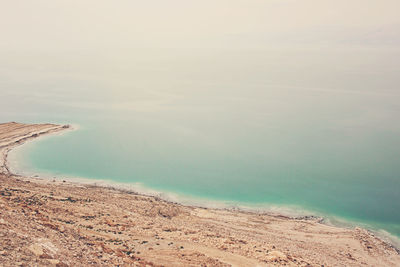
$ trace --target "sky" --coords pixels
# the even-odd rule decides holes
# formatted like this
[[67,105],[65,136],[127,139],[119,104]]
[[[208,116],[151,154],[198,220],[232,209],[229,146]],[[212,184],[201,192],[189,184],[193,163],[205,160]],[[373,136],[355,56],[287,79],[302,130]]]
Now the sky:
[[[20,97],[44,102],[49,99],[71,107],[84,105],[89,108],[101,109],[107,101],[109,108],[124,109],[147,112],[169,108],[182,99],[194,98],[207,100],[208,95],[230,95],[237,98],[277,95],[258,88],[268,87],[327,92],[334,90],[358,92],[371,91],[375,94],[397,94],[400,51],[400,2],[396,0],[336,0],[214,0],[192,1],[184,0],[116,1],[94,0],[78,1],[64,0],[10,1],[0,0],[0,86],[3,107],[12,108],[15,103],[22,104]],[[252,84],[247,88],[242,86]]]
[[319,45],[399,45],[400,21],[398,14],[400,3],[395,0],[352,0],[348,1],[306,0],[245,0],[190,1],[178,0],[162,1],[158,0],[144,1],[127,0],[113,1],[96,0],[78,1],[53,1],[49,0],[27,1],[2,1],[0,3],[0,29],[2,34],[0,46],[3,51],[28,50],[49,50],[53,51],[90,49],[96,51],[121,49],[121,54],[133,48],[158,48],[245,47],[263,47],[267,45],[280,45],[297,46],[310,44]]

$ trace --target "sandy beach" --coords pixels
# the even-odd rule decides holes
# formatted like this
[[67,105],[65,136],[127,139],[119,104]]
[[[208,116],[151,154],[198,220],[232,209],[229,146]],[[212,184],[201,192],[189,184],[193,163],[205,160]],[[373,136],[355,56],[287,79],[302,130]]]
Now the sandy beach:
[[36,177],[24,177],[13,174],[7,162],[8,152],[13,148],[27,141],[44,135],[67,130],[68,126],[49,124],[36,124],[2,123],[0,130],[0,266],[208,266],[400,266],[400,256],[398,250],[366,230],[360,228],[348,229],[324,224],[317,218],[292,218],[284,216],[246,212],[242,211],[194,207],[168,202],[159,198],[111,188]]

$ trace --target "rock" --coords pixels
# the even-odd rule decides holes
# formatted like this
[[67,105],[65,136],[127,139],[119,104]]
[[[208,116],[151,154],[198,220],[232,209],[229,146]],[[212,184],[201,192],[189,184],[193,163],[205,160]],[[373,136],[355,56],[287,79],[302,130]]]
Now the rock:
[[45,253],[41,255],[40,258],[46,259],[50,259],[54,258],[50,255],[46,253]]
[[42,248],[42,247],[37,244],[34,244],[30,246],[29,249],[30,251],[38,257],[42,256],[44,253],[43,249]]
[[110,248],[101,243],[100,244],[101,248],[102,246],[102,250],[104,253],[111,254],[114,252],[111,248]]
[[180,209],[172,206],[167,206],[160,208],[158,211],[158,215],[165,218],[171,219],[171,218],[176,216],[180,214]]
[[105,221],[105,225],[106,224],[111,227],[117,226],[116,225],[112,220],[108,219],[106,219]]
[[43,225],[52,229],[58,231],[59,229],[58,225],[50,223],[44,223]]
[[287,256],[283,253],[279,251],[271,251],[266,258],[267,258],[268,261],[273,261],[286,260],[287,258]]
[[70,266],[65,263],[61,262],[60,262],[56,264],[56,267],[68,267]]
[[170,219],[173,217],[178,216],[181,212],[181,211],[178,207],[165,205],[160,205],[162,206],[155,206],[148,210],[147,210],[145,214],[148,216],[154,217],[155,216],[159,216],[165,218]]
[[5,223],[4,219],[1,218],[0,220],[0,224],[6,224],[6,221]]
[[56,259],[48,259],[48,262],[53,265],[56,265],[60,263],[60,261]]

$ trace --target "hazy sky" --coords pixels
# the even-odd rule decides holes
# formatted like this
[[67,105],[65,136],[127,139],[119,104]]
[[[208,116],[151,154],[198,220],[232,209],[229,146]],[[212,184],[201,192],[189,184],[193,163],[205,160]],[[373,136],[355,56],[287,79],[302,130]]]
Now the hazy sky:
[[204,106],[213,101],[210,95],[224,97],[228,94],[233,98],[242,100],[251,97],[268,99],[284,89],[326,92],[351,90],[352,94],[371,90],[375,94],[398,92],[400,60],[400,0],[204,0],[200,1],[182,0],[119,1],[93,0],[78,1],[68,0],[24,0],[12,1],[0,0],[0,86],[3,109],[12,109],[17,102],[22,105],[21,95],[35,103],[58,99],[60,105],[67,105],[104,108],[103,101],[116,100],[109,105],[116,108],[131,108],[142,111],[157,110],[175,105],[180,101],[188,103],[203,100]]
[[203,47],[257,47],[276,44],[292,46],[310,44],[330,45],[335,44],[358,45],[373,44],[400,45],[400,17],[398,12],[400,5],[399,0],[271,0],[216,0],[190,1],[186,0],[150,1],[121,0],[117,1],[94,0],[78,1],[28,0],[10,1],[0,0],[0,47],[3,51],[28,50],[119,49],[127,50],[137,47],[168,47],[172,48]]

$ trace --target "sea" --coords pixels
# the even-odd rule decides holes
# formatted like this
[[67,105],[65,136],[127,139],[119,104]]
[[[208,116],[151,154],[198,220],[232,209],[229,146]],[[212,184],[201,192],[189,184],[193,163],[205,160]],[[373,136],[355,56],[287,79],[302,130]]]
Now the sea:
[[394,239],[400,236],[400,50],[394,47],[356,46],[303,46],[292,48],[272,46],[250,48],[177,49],[173,48],[143,49],[133,53],[109,51],[101,56],[89,50],[60,53],[42,52],[30,53],[29,59],[13,54],[0,63],[0,122],[48,123],[69,124],[74,128],[63,133],[39,138],[12,151],[10,155],[12,169],[15,173],[112,185],[157,195],[173,201],[202,206],[246,209],[303,216],[309,215],[320,216],[328,223],[349,227],[360,226]]

